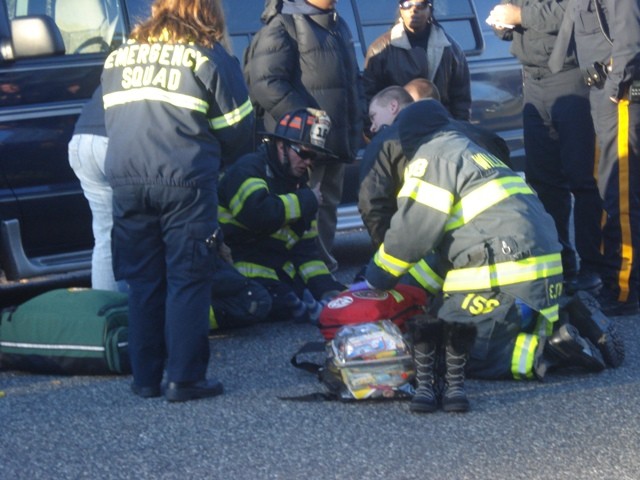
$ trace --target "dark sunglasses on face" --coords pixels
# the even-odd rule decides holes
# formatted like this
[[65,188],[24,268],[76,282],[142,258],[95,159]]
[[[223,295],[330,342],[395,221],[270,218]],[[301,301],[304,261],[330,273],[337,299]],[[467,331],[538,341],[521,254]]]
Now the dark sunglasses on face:
[[295,144],[289,144],[289,148],[291,148],[301,159],[305,160],[310,159],[310,160],[314,160],[318,157],[317,156],[316,152],[307,150],[303,150],[299,145]]
[[399,4],[401,10],[408,10],[412,8],[412,7],[416,7],[418,10],[422,10],[426,9],[430,5],[428,2],[420,1],[404,1]]

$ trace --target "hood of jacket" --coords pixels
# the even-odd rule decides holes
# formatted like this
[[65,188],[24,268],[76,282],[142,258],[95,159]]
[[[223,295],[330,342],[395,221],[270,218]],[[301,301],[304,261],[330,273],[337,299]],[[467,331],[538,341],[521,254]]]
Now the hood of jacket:
[[335,9],[327,10],[320,9],[309,4],[304,0],[265,0],[265,7],[261,16],[261,20],[264,24],[268,24],[273,18],[279,14],[291,14],[310,15],[318,23],[326,29],[332,29],[335,23]]
[[283,0],[282,7],[282,14],[295,14],[310,15],[325,14],[330,13],[334,11],[334,9],[323,10],[314,6],[310,4],[305,0]]
[[413,157],[418,148],[425,142],[425,138],[445,129],[450,126],[451,118],[450,114],[439,101],[431,99],[424,99],[415,102],[402,110],[398,115],[394,123],[396,124],[399,132],[400,141],[404,155],[409,159]]
[[266,24],[274,17],[280,13],[287,14],[316,15],[330,13],[335,10],[323,10],[309,4],[304,0],[265,0],[265,7],[261,16],[261,21]]
[[265,24],[269,23],[271,19],[281,12],[283,4],[283,0],[265,0],[265,7],[261,16],[261,21]]

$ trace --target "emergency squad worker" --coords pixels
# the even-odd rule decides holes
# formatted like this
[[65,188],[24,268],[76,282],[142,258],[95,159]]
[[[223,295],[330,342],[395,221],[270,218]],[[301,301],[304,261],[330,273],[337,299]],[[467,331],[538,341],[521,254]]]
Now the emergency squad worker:
[[634,82],[640,87],[640,3],[636,0],[571,0],[549,62],[550,69],[558,71],[566,55],[572,31],[579,65],[590,88],[590,106],[600,150],[597,178],[606,218],[602,231],[604,262],[602,275],[603,287],[599,299],[603,311],[610,315],[629,315],[639,313],[638,302],[640,279],[638,256],[640,252],[640,95],[629,95]]
[[224,174],[220,182],[219,195],[219,217],[225,240],[232,249],[235,267],[246,276],[263,284],[272,294],[272,319],[277,320],[289,319],[317,321],[322,306],[319,302],[325,301],[346,288],[334,279],[322,259],[316,242],[317,232],[316,217],[321,198],[319,185],[312,189],[307,186],[308,172],[320,156],[337,158],[324,145],[330,130],[330,121],[325,112],[314,109],[301,109],[285,114],[279,121],[273,133],[264,133],[265,141],[256,152],[244,156]]
[[156,0],[151,7],[151,17],[134,28],[130,41],[109,55],[105,63],[102,79],[109,145],[106,171],[113,190],[114,206],[113,246],[115,275],[129,283],[129,344],[133,375],[132,392],[142,397],[160,396],[164,369],[168,383],[165,396],[171,402],[215,396],[224,391],[220,381],[206,378],[209,357],[208,322],[217,242],[217,178],[221,163],[233,161],[252,134],[254,116],[239,64],[225,49],[225,23],[220,0]]
[[[541,362],[545,341],[558,317],[558,300],[562,292],[562,266],[560,249],[553,222],[531,188],[503,163],[450,125],[450,117],[442,105],[432,100],[423,100],[403,109],[396,119],[399,136],[398,146],[409,161],[397,199],[398,208],[381,245],[367,268],[366,281],[371,287],[386,290],[392,288],[414,264],[432,254],[434,262],[428,261],[422,273],[444,292],[444,300],[436,316],[444,322],[445,386],[441,400],[443,409],[450,411],[465,411],[470,407],[464,389],[464,370],[472,345],[478,357],[473,359],[479,374],[484,368],[488,377],[534,378],[543,376],[545,363]],[[412,411],[431,412],[437,408],[438,400],[433,386],[435,353],[438,343],[432,331],[417,339],[414,345],[417,371],[418,389],[411,405]],[[488,322],[506,326],[510,335],[499,349],[489,349],[490,329],[474,340],[476,327]],[[525,308],[533,312],[523,330]],[[563,332],[563,336],[573,343],[573,330]],[[430,109],[429,115],[424,115],[425,104]]]
[[513,25],[513,29],[494,26],[497,36],[511,43],[511,52],[523,64],[524,90],[523,125],[525,150],[525,170],[527,182],[533,187],[548,212],[553,217],[562,247],[563,269],[565,288],[569,293],[579,290],[596,291],[602,284],[599,274],[603,258],[600,251],[602,206],[594,174],[595,152],[595,133],[589,109],[589,90],[584,82],[574,54],[566,57],[560,72],[551,73],[548,62],[568,0],[504,0],[490,12],[490,20],[500,25]]

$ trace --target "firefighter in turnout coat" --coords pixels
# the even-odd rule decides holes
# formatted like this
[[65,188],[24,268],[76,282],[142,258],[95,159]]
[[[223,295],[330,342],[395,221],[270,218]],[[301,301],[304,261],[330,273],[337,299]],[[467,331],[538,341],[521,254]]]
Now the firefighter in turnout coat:
[[312,189],[307,186],[307,173],[317,155],[332,157],[332,153],[323,146],[330,127],[330,119],[322,110],[302,109],[284,115],[277,125],[274,133],[265,134],[265,140],[255,153],[245,155],[224,174],[219,187],[219,219],[223,229],[225,242],[231,247],[235,266],[242,274],[263,284],[271,293],[273,302],[271,316],[274,320],[287,318],[317,320],[323,302],[346,287],[336,281],[321,258],[316,242],[317,232],[316,218],[321,197],[319,187]]
[[[417,263],[426,283],[441,289],[443,301],[437,313],[438,324],[424,324],[413,332],[418,388],[411,405],[412,411],[431,412],[438,407],[437,393],[434,389],[434,364],[439,341],[437,337],[443,324],[445,368],[441,405],[445,411],[466,411],[470,407],[462,384],[469,351],[474,359],[467,372],[481,378],[540,378],[544,375],[549,355],[543,356],[547,339],[553,332],[553,325],[558,319],[558,302],[562,292],[562,273],[561,250],[552,220],[533,191],[522,179],[499,160],[451,126],[449,116],[443,106],[432,100],[422,100],[431,103],[431,115],[424,116],[419,104],[406,107],[396,119],[399,136],[398,147],[409,160],[397,199],[398,208],[381,245],[367,268],[366,281],[371,288],[391,289]],[[565,328],[559,332],[558,341],[576,345],[576,330]],[[604,367],[600,358],[590,365],[595,371]]]

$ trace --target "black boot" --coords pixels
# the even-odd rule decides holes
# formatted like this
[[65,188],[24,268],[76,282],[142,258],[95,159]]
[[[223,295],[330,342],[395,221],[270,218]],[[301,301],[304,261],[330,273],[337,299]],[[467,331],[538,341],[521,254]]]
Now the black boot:
[[577,292],[572,298],[565,308],[569,316],[569,322],[576,327],[580,335],[591,341],[599,350],[607,366],[615,368],[621,365],[625,356],[625,351],[622,337],[618,334],[614,323],[600,310],[599,305],[595,298],[586,292]]
[[442,407],[444,411],[451,412],[465,412],[469,410],[470,406],[464,387],[465,373],[464,371],[469,353],[473,345],[475,338],[476,331],[475,326],[471,326],[459,324],[450,324],[445,326],[445,360],[446,364],[445,383],[442,398]]
[[438,406],[438,399],[435,384],[435,368],[438,345],[442,330],[441,325],[437,320],[426,316],[422,316],[412,320],[410,330],[413,342],[414,361],[416,368],[416,380],[417,386],[416,391],[410,403],[410,411],[420,413],[431,413],[437,410]]
[[575,326],[570,324],[562,325],[551,337],[546,340],[543,353],[545,361],[551,366],[560,367],[579,367],[594,372],[601,372],[605,367],[605,363],[601,353],[588,339],[581,336]]

